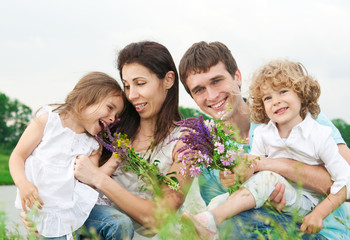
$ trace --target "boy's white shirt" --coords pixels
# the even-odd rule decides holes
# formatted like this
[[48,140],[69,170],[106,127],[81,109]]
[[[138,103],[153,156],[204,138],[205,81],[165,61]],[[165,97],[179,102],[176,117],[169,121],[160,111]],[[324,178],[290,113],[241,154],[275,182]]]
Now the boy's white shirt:
[[[303,121],[293,128],[287,140],[283,141],[280,136],[276,125],[271,121],[267,124],[263,124],[257,127],[254,131],[254,141],[253,139],[251,154],[264,157],[275,158],[290,158],[311,165],[320,165],[325,166],[327,170],[330,174],[334,182],[331,188],[331,193],[336,194],[342,187],[347,186],[347,199],[350,199],[350,191],[348,190],[350,186],[350,166],[340,154],[337,146],[332,137],[332,131],[330,127],[321,125],[312,118],[309,112]],[[307,195],[314,204],[318,204],[320,200],[320,195],[311,190],[303,188],[302,194]]]

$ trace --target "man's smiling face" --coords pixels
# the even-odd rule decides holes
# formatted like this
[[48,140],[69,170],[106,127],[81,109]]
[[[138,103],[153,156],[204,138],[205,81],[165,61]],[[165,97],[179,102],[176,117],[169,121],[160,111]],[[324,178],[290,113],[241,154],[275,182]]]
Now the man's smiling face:
[[240,102],[242,98],[240,91],[241,81],[241,75],[239,70],[237,70],[234,76],[230,75],[225,66],[222,62],[220,62],[213,66],[206,72],[194,72],[189,74],[186,81],[188,87],[194,100],[202,111],[216,119],[220,117],[219,112],[226,111],[227,107],[228,103],[232,109],[225,115],[230,118],[237,112]]

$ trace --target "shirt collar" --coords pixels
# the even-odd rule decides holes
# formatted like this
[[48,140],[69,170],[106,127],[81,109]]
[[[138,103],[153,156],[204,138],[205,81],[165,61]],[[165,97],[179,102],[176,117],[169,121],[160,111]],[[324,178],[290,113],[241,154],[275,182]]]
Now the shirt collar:
[[268,129],[269,128],[273,128],[277,130],[278,130],[276,125],[275,122],[274,123],[271,119],[267,124]]
[[309,138],[307,137],[311,134],[312,130],[313,118],[312,118],[310,113],[308,112],[304,120],[296,126],[293,128],[298,129],[299,129],[301,134],[302,134],[304,138]]
[[[308,138],[308,137],[311,133],[312,130],[313,118],[312,118],[310,113],[308,112],[304,120],[297,125],[292,129],[292,133],[294,131],[299,131],[304,138]],[[272,121],[270,120],[267,125],[268,128],[274,128],[278,133],[278,130],[276,124]]]

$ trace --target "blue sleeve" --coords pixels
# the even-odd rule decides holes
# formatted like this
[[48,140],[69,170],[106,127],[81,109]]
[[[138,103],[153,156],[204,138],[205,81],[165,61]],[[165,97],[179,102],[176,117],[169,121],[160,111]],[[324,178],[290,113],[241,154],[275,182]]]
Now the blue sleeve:
[[345,142],[342,137],[339,131],[329,119],[321,112],[316,120],[319,124],[326,126],[331,127],[332,131],[332,136],[334,140],[337,144],[340,144],[345,143]]
[[213,198],[224,193],[228,192],[228,189],[222,186],[222,185],[219,178],[219,170],[213,169],[209,170],[205,168],[204,168],[202,172],[198,178],[199,187],[200,189],[200,193],[207,206]]
[[255,128],[259,126],[261,124],[250,123],[249,136],[249,148],[247,152],[249,153],[252,147],[253,140],[254,136],[254,132]]

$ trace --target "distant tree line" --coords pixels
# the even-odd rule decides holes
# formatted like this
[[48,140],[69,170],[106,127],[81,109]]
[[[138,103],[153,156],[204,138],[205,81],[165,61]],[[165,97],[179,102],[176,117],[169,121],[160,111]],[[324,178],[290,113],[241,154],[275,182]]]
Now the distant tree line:
[[[0,92],[0,151],[7,154],[11,153],[13,149],[16,145],[21,135],[30,121],[32,117],[32,110],[27,106],[16,99],[12,100],[7,96],[3,93]],[[341,119],[335,119],[331,121],[338,128],[342,135],[347,145],[350,146],[350,125]],[[196,109],[181,107],[181,105],[179,109],[184,118],[193,117],[198,118],[201,114],[205,120],[211,118]]]
[[186,108],[181,106],[180,105],[179,110],[183,116],[184,120],[186,118],[192,117],[196,117],[197,118],[201,115],[202,115],[204,120],[210,119],[211,118],[207,116],[207,115],[196,109],[190,108]]
[[2,153],[11,153],[13,149],[16,145],[21,135],[22,134],[31,118],[32,110],[27,106],[23,104],[17,100],[12,100],[7,96],[3,93],[0,92],[0,149]]
[[336,119],[332,120],[333,124],[337,127],[341,134],[344,140],[348,147],[350,147],[350,125],[345,122],[344,120],[340,119]]

